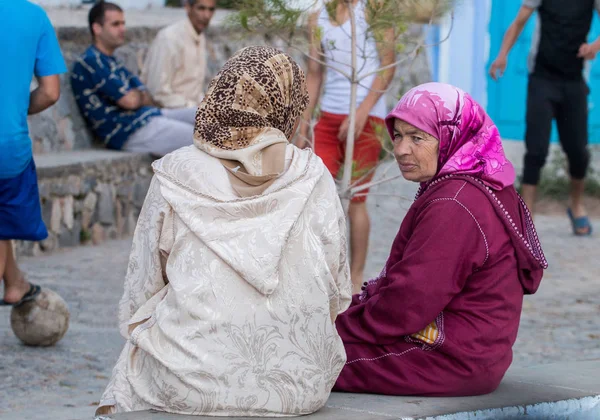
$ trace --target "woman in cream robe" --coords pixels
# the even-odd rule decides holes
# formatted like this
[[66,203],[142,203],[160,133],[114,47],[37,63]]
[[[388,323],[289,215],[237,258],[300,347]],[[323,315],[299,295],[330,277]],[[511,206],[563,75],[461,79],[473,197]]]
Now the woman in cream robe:
[[153,409],[172,413],[225,416],[289,416],[312,413],[324,405],[347,357],[334,325],[335,317],[349,306],[351,286],[346,258],[345,220],[332,177],[312,150],[301,150],[288,143],[308,100],[303,72],[289,56],[271,47],[250,47],[243,49],[228,61],[212,83],[198,111],[194,145],[177,150],[152,164],[155,174],[139,218],[134,238],[119,315],[121,333],[127,340],[96,414]]

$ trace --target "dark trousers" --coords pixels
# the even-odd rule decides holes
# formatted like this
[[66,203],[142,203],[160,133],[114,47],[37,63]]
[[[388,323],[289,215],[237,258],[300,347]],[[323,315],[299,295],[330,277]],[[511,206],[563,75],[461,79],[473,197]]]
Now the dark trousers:
[[552,124],[552,119],[556,120],[560,143],[567,157],[569,166],[569,172],[572,178],[577,179],[585,178],[590,158],[587,146],[588,142],[588,110],[587,97],[589,93],[588,87],[584,80],[570,81],[563,81],[551,80],[531,75],[528,84],[525,143],[526,151],[524,161],[523,184],[537,185],[540,178],[540,173],[548,155]]

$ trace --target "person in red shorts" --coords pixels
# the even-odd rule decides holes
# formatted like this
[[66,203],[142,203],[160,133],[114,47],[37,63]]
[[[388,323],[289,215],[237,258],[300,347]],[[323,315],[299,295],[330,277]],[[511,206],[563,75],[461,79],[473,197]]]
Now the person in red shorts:
[[[357,101],[352,183],[360,185],[370,182],[382,148],[381,137],[384,132],[384,118],[387,114],[383,94],[393,78],[395,56],[392,41],[376,42],[370,31],[366,0],[355,0],[350,2],[335,2],[332,7],[328,4],[311,16],[309,26],[312,34],[320,34],[312,41],[310,54],[313,59],[308,60],[307,85],[310,98],[309,105],[305,113],[296,145],[302,148],[309,144],[310,121],[319,102],[320,116],[314,130],[313,148],[335,178],[339,175],[344,162],[346,141],[348,135],[351,85],[349,79],[342,73],[349,73],[351,67],[350,6],[356,17],[356,51],[358,78],[364,77],[357,88]],[[368,247],[370,224],[366,203],[366,189],[352,199],[348,210],[350,226],[350,256],[353,293],[360,292]],[[387,66],[391,66],[382,71],[377,71]]]

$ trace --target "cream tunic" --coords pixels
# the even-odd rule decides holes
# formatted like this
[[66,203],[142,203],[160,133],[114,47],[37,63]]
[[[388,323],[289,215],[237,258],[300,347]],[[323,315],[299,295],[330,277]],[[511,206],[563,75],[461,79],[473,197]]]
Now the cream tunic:
[[206,74],[206,40],[204,34],[198,34],[187,18],[161,30],[151,45],[145,60],[141,77],[152,97],[163,108],[174,108],[197,107],[204,95],[204,81]]
[[320,159],[311,152],[287,145],[287,170],[261,195],[247,198],[236,197],[221,162],[192,146],[180,149],[153,164],[155,174],[137,224],[119,315],[121,331],[127,341],[100,404],[116,411],[155,409],[175,413],[226,416],[279,416],[307,414],[316,411],[326,403],[333,385],[346,360],[345,351],[334,325],[335,317],[349,307],[351,286],[346,253],[345,219],[334,182]]

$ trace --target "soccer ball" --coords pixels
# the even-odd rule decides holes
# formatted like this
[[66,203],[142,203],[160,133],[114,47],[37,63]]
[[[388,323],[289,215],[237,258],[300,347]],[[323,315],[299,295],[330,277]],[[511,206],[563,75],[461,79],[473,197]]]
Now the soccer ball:
[[65,302],[57,293],[46,288],[42,288],[38,296],[33,300],[13,308],[11,312],[11,326],[14,333],[24,344],[32,346],[51,346],[57,343],[65,334],[68,329],[69,323],[69,311]]

